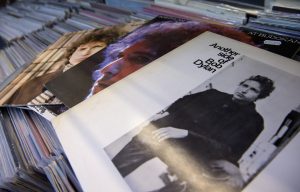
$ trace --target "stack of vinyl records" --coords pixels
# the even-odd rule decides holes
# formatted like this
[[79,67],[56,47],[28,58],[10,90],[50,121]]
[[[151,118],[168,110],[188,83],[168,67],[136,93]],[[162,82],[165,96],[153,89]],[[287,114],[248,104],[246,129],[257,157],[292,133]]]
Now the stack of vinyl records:
[[63,153],[63,150],[52,126],[50,122],[43,118],[39,115],[32,111],[18,108],[1,108],[0,115],[0,167],[0,188],[15,192],[20,191],[80,191],[80,187]]
[[[265,11],[258,0],[250,3],[254,6],[245,5],[244,1],[239,2],[234,0],[233,2],[218,0],[214,0],[211,2],[191,0],[189,1],[180,1],[158,0],[154,0],[155,4],[148,6],[143,9],[143,13],[153,16],[162,15],[187,19],[192,20],[204,21],[220,23],[236,27],[252,36],[255,42],[262,45],[266,49],[293,59],[299,61],[300,55],[299,42],[300,36],[299,13],[274,11],[270,12]],[[212,6],[215,2],[217,6]],[[283,47],[287,47],[284,51]],[[299,50],[297,51],[291,51],[293,50]]]
[[[51,92],[44,90],[43,85],[52,79],[69,69],[75,64],[70,62],[70,58],[73,53],[82,42],[92,38],[98,40],[112,41],[143,24],[145,22],[130,22],[130,23],[108,27],[100,28],[92,30],[85,30],[67,33],[62,36],[54,43],[41,53],[21,72],[0,91],[0,105],[19,106],[27,106],[32,107],[49,119],[53,117],[53,113],[57,114],[66,109],[59,106],[61,103]],[[51,114],[45,114],[46,110],[45,108],[51,108]],[[83,55],[85,57],[89,57],[91,53]],[[94,62],[98,62],[98,58],[94,58]],[[91,58],[85,58],[88,59],[93,59]],[[46,105],[48,106],[41,106]]]
[[[281,11],[266,12],[260,2],[257,1],[251,2],[252,6],[244,4],[243,1],[228,1],[224,0],[200,1],[195,0],[185,1],[156,0],[155,0],[153,4],[143,8],[142,12],[146,15],[152,16],[163,15],[195,20],[203,19],[230,24],[258,31],[272,33],[277,35],[281,35],[293,38],[299,39],[300,30],[299,23],[299,12],[279,12]],[[299,8],[293,8],[298,11]]]
[[0,14],[0,26],[1,24],[0,34],[6,45],[5,49],[0,50],[0,62],[1,66],[0,70],[1,76],[0,82],[5,80],[10,75],[17,70],[20,69],[34,58],[39,53],[49,45],[56,41],[62,34],[50,28],[55,22],[59,22],[65,19],[72,13],[71,9],[67,9],[63,7],[52,5],[45,6],[40,3],[26,2],[18,2],[9,6],[2,8]]
[[[40,77],[44,76],[46,72],[50,73],[56,70],[60,64],[67,48],[77,39],[87,33],[96,32],[104,27],[128,22],[132,20],[144,20],[132,16],[132,12],[110,7],[103,4],[94,2],[82,4],[76,4],[64,2],[42,1],[19,2],[3,8],[0,13],[0,24],[5,27],[0,29],[1,48],[0,53],[0,88],[6,98],[10,93],[11,89],[16,89],[19,84],[25,83],[34,77]],[[51,123],[40,115],[26,108],[22,109],[14,107],[0,107],[0,191],[12,191],[16,192],[31,191],[81,191],[81,188],[70,166],[57,137]],[[37,100],[46,95],[51,102],[50,108],[56,108],[50,92],[42,92],[45,94],[33,101],[38,102],[38,104],[45,104],[45,101]],[[24,103],[23,107],[29,103]]]
[[267,13],[262,13],[257,16],[257,18],[250,18],[248,23],[247,23],[246,27],[253,28],[254,28],[258,30],[271,32],[276,34],[283,35],[289,37],[300,39],[300,14],[286,13],[282,13],[279,12],[275,13],[271,13],[273,14]]
[[5,47],[0,52],[0,90],[4,87],[25,67],[40,53],[50,45],[57,41],[63,34],[71,32],[100,28],[127,22],[141,18],[134,17],[132,12],[110,7],[104,4],[94,2],[82,4],[76,4],[72,3],[47,1],[39,2],[35,1],[27,2],[20,1],[9,6],[2,8],[0,14],[0,38],[3,42],[1,47]]
[[[229,8],[219,3],[198,1],[193,0],[189,1],[178,1],[158,0],[154,0],[155,4],[151,6],[144,8],[146,9],[151,8],[146,12],[150,12],[154,13],[156,9],[157,10],[161,12],[167,12],[167,14],[182,14],[180,13],[175,13],[178,11],[181,12],[188,12],[195,15],[201,15],[201,17],[212,20],[216,20],[228,23],[237,24],[242,24],[246,22],[246,13],[245,11]],[[169,7],[177,11],[172,13],[173,12],[168,11]]]
[[[66,61],[65,53],[72,47],[74,42],[92,34],[100,34],[102,29],[109,30],[109,26],[119,32],[124,27],[128,33],[143,24],[132,24],[130,30],[123,24],[135,21],[144,21],[153,18],[158,15],[162,15],[200,21],[221,23],[220,27],[228,27],[232,30],[240,30],[248,34],[253,40],[255,45],[274,52],[278,49],[278,53],[296,60],[294,56],[299,47],[295,39],[299,36],[299,19],[291,19],[280,15],[280,22],[276,18],[263,13],[256,18],[250,19],[247,25],[240,27],[246,20],[245,12],[227,8],[214,9],[212,5],[201,6],[204,5],[197,1],[185,1],[189,4],[176,4],[165,6],[169,1],[160,0],[158,4],[151,5],[136,13],[126,10],[91,1],[75,3],[45,0],[46,1],[20,1],[0,10],[0,51],[0,105],[21,106],[28,106],[43,114],[44,109],[64,110],[64,104],[60,101],[48,90],[43,87],[52,77],[45,81],[38,81],[42,78],[55,73],[62,75],[71,63]],[[0,190],[19,191],[81,191],[80,186],[70,166],[61,146],[49,121],[31,110],[12,107],[2,107],[0,113]],[[103,59],[100,52],[86,59],[90,70],[99,64],[99,60]],[[26,86],[37,88],[33,82],[42,87],[39,93],[26,90],[28,94],[24,94]],[[274,40],[282,40],[280,45],[274,45],[264,44],[265,40],[269,42],[278,42]],[[281,35],[292,37],[284,42]],[[17,100],[18,93],[21,93],[22,101]],[[272,32],[279,35],[271,35],[266,33]],[[200,8],[206,14],[199,13]],[[286,51],[292,54],[287,56]],[[224,15],[220,18],[216,15]],[[28,96],[27,101],[23,99]]]

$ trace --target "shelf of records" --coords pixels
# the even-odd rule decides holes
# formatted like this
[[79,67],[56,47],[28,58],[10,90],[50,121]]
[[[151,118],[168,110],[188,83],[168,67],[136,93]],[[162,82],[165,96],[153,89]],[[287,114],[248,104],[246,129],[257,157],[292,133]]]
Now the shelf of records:
[[[69,60],[74,50],[74,46],[80,46],[81,41],[90,36],[94,36],[93,38],[100,40],[109,33],[111,40],[105,41],[105,46],[109,44],[117,38],[138,27],[150,19],[158,15],[163,15],[167,19],[171,17],[190,20],[194,20],[200,23],[206,23],[215,24],[214,28],[231,28],[242,31],[251,37],[254,45],[299,61],[299,26],[297,17],[292,19],[287,15],[260,13],[257,18],[250,18],[248,23],[244,25],[234,25],[224,21],[209,18],[201,14],[160,5],[147,3],[149,6],[143,8],[143,11],[134,14],[130,11],[105,5],[105,4],[92,2],[83,4],[64,2],[50,3],[24,2],[20,1],[8,7],[3,8],[2,14],[6,20],[0,18],[0,22],[9,23],[2,30],[6,28],[14,31],[13,36],[6,36],[6,41],[8,46],[0,51],[0,71],[1,75],[0,84],[1,95],[0,104],[34,105],[45,104],[49,101],[53,104],[62,104],[59,100],[54,99],[53,94],[43,94],[42,88],[43,84],[52,79],[58,75],[57,71],[66,70],[72,67]],[[41,29],[37,30],[31,29],[32,32],[28,33],[25,31],[20,32],[19,22],[31,23],[39,23]],[[28,84],[36,78],[41,80],[38,90],[33,82],[31,86],[39,91],[29,91],[30,93],[20,94],[23,86],[28,87]],[[44,22],[38,20],[36,14],[43,15],[49,19]],[[94,58],[94,62],[98,62],[99,58]],[[90,54],[84,58],[86,59],[93,54]],[[32,95],[29,97],[24,97],[24,95]],[[40,78],[44,78],[43,82]],[[97,48],[96,51],[101,50]]]
[[[21,106],[28,105],[32,106],[41,105],[47,105],[51,104],[58,105],[63,103],[55,97],[54,94],[44,89],[44,85],[54,80],[63,74],[67,73],[70,68],[74,67],[86,66],[88,71],[92,71],[106,56],[102,54],[100,50],[106,46],[114,48],[114,44],[109,45],[120,37],[139,27],[146,22],[143,21],[136,21],[125,24],[117,25],[91,30],[85,30],[67,33],[61,36],[59,39],[40,54],[0,91],[0,105],[17,105]],[[299,60],[299,41],[295,39],[243,27],[236,27],[229,25],[212,23],[199,19],[199,21],[195,21],[195,25],[199,27],[199,33],[203,30],[208,30],[217,32],[225,35],[231,31],[242,32],[243,36],[251,39],[249,43],[259,47],[295,60]],[[67,109],[61,106],[58,106],[56,109],[50,108],[51,114],[56,115]],[[172,17],[160,16],[156,20],[185,21],[189,21]],[[80,50],[80,47],[90,46],[94,49],[87,54],[81,55]],[[68,86],[67,83],[62,90],[55,91],[60,94],[63,93],[67,94],[73,82]],[[71,101],[76,103],[81,101],[87,95],[82,95],[82,99],[65,99],[65,104]],[[48,110],[43,107],[39,106],[34,108],[43,113]],[[60,84],[67,81],[55,80]],[[88,83],[90,77],[78,77],[78,78],[88,79]],[[81,95],[84,91],[80,93],[73,94],[77,96]],[[76,58],[75,55],[80,55],[80,58]],[[54,85],[55,89],[60,86]],[[148,22],[155,22],[155,19]]]
[[[198,35],[207,30],[216,33],[235,39],[298,61],[300,60],[299,43],[299,17],[290,19],[290,15],[260,13],[254,18],[247,18],[247,24],[243,25],[226,21],[222,18],[210,17],[188,9],[177,9],[173,6],[165,6],[158,4],[152,4],[146,1],[148,6],[136,13],[126,10],[91,1],[83,3],[56,2],[50,1],[19,1],[9,6],[2,8],[0,12],[0,29],[3,48],[0,52],[0,106],[8,105],[0,108],[0,168],[5,171],[0,172],[0,189],[11,191],[82,191],[51,124],[45,117],[50,119],[92,96],[86,93],[92,91],[92,95],[104,88],[106,84],[100,85],[95,79],[102,81],[106,71],[119,77],[118,65],[125,58],[119,57],[120,50],[125,48],[119,46],[132,46],[146,34],[161,30],[173,29],[182,25],[184,30],[194,29],[193,35]],[[81,47],[91,49],[89,53],[80,58],[75,58],[75,53],[80,52]],[[168,52],[191,38],[187,36],[184,42],[173,42],[173,48],[167,48]],[[125,76],[145,65],[139,65],[136,69],[129,68]],[[146,64],[163,55],[157,55],[148,59]],[[252,158],[244,159],[244,164],[251,164]],[[81,79],[77,86],[73,86],[77,79]],[[283,134],[285,129],[283,128],[276,136]],[[272,143],[279,142],[274,136]],[[261,148],[257,148],[253,153],[258,153]],[[256,156],[252,154],[248,154],[249,157]],[[163,26],[167,29],[162,28],[154,26]],[[161,46],[165,46],[162,39]],[[260,150],[265,150],[264,145]],[[192,3],[197,1],[185,1]],[[39,112],[41,116],[33,111]]]
[[0,185],[1,191],[15,191],[13,192],[30,191],[81,191],[80,186],[70,166],[54,130],[51,123],[47,120],[29,109],[2,107],[0,110],[0,166]]
[[76,3],[48,1],[18,1],[11,5],[1,8],[0,15],[0,65],[0,83],[4,86],[14,78],[14,73],[18,74],[25,67],[40,53],[60,38],[63,34],[71,32],[92,29],[101,28],[105,26],[109,26],[128,22],[132,20],[144,20],[133,16],[132,12],[116,8],[110,7],[102,3],[98,3],[94,2],[82,4]]
[[[0,81],[1,85],[0,90],[5,86],[21,71],[40,53],[57,40],[65,33],[90,29],[94,29],[128,22],[134,20],[150,20],[159,15],[169,16],[194,20],[206,20],[210,22],[221,22],[229,25],[240,26],[247,28],[289,37],[299,39],[300,26],[299,25],[299,18],[295,14],[276,12],[268,13],[260,9],[239,8],[222,3],[195,1],[174,1],[166,0],[144,1],[125,1],[117,6],[115,1],[107,1],[106,4],[93,1],[78,2],[54,1],[19,1],[1,9],[0,16],[1,33],[0,38],[0,61],[1,65],[0,72],[1,76]],[[131,5],[139,8],[137,12],[132,12]],[[127,10],[123,7],[127,5]]]

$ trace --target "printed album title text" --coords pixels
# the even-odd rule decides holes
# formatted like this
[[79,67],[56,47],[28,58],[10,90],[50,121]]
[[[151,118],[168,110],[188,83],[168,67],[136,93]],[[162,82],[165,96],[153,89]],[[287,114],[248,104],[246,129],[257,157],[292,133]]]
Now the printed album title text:
[[219,50],[221,51],[216,56],[216,58],[209,58],[204,60],[202,59],[198,59],[193,62],[193,64],[197,66],[198,68],[206,70],[212,73],[214,73],[218,70],[222,68],[224,64],[230,61],[235,59],[236,56],[240,55],[240,54],[230,48],[228,48],[221,46],[216,43],[212,43],[214,44],[210,44],[209,46]]

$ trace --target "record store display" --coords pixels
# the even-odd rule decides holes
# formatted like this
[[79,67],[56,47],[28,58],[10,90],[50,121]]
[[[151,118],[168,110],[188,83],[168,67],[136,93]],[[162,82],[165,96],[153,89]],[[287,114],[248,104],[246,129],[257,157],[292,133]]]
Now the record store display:
[[[51,107],[51,112],[57,115],[65,109],[63,106],[58,106],[62,104],[51,92],[44,90],[43,86],[48,82],[81,62],[81,60],[87,59],[101,49],[101,46],[98,47],[98,43],[102,44],[102,42],[108,44],[114,41],[121,36],[138,27],[144,23],[135,21],[124,24],[119,24],[112,26],[104,27],[91,30],[84,30],[66,33],[60,37],[57,41],[49,46],[37,56],[33,61],[29,63],[23,71],[16,75],[14,79],[4,88],[0,92],[0,105],[21,106],[29,106],[34,108],[41,113],[46,108],[50,110]],[[90,41],[95,42],[97,46],[92,48],[91,50],[86,53],[77,51],[77,47],[79,46],[88,44]],[[80,55],[80,59],[74,60],[74,53]],[[48,106],[41,107],[41,105],[46,105]],[[55,109],[53,105],[56,105]]]
[[269,31],[271,32],[289,37],[300,39],[299,35],[300,31],[300,17],[294,17],[293,18],[294,14],[276,14],[260,13],[262,14],[258,14],[257,18],[250,18],[248,23],[244,26],[247,27],[263,31]]
[[[40,81],[39,87],[42,91],[27,100],[21,93],[18,98],[25,99],[18,102],[11,102],[15,93],[24,85],[29,84],[35,77],[47,78],[54,74],[58,68],[62,73],[72,67],[70,63],[66,64],[65,54],[74,42],[91,33],[112,29],[123,29],[119,37],[126,34],[158,16],[165,17],[173,17],[178,19],[202,21],[231,27],[246,33],[253,38],[253,43],[259,47],[295,60],[300,61],[300,7],[287,8],[277,4],[271,9],[264,7],[261,1],[254,1],[214,0],[210,1],[200,0],[85,0],[7,0],[0,3],[0,155],[0,191],[22,192],[27,191],[57,191],[61,192],[74,191],[83,191],[71,167],[53,128],[51,123],[43,117],[52,118],[68,109],[55,95],[45,88],[45,81]],[[90,55],[87,60],[99,61]],[[34,88],[38,88],[34,84],[30,84]],[[283,13],[282,10],[289,10]]]
[[80,191],[80,187],[64,155],[63,149],[50,122],[31,110],[16,108],[8,108],[0,108],[0,111],[0,162],[0,188],[12,191],[60,191],[61,188],[64,191]]
[[[163,15],[195,20],[201,20],[205,19],[211,22],[220,22],[240,26],[244,26],[251,29],[255,28],[263,31],[287,36],[295,38],[299,37],[299,14],[277,12],[271,13],[265,13],[262,8],[256,9],[245,7],[237,7],[213,1],[198,1],[194,0],[184,1],[157,0],[153,1],[127,1],[119,5],[114,1],[107,1],[107,5],[98,1],[89,1],[73,3],[73,1],[36,1],[18,1],[8,6],[0,8],[0,65],[0,89],[2,89],[21,71],[40,53],[65,33],[83,30],[87,30],[120,24],[135,20],[149,20],[159,15]],[[133,12],[130,6],[137,4],[138,11]],[[127,2],[128,2],[128,9],[123,9]],[[255,17],[250,16],[255,15]]]
[[38,2],[34,1],[30,2],[20,1],[8,6],[0,8],[0,44],[2,44],[0,51],[0,90],[4,87],[21,71],[40,53],[60,38],[65,33],[99,28],[128,22],[133,20],[142,19],[131,16],[132,12],[109,7],[104,4],[92,2],[89,6],[66,2],[54,3],[54,1],[46,1]]

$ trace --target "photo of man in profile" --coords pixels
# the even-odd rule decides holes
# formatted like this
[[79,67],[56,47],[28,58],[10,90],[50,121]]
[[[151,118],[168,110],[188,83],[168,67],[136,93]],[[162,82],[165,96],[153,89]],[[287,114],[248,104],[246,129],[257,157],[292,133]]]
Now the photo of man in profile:
[[244,153],[255,140],[264,128],[264,121],[262,117],[255,109],[255,101],[268,97],[275,88],[272,80],[264,76],[256,75],[248,78],[241,82],[232,94],[225,93],[214,89],[210,89],[200,92],[184,96],[176,101],[168,107],[160,118],[153,120],[147,125],[118,153],[113,157],[112,161],[123,177],[125,177],[147,161],[157,157],[168,166],[168,170],[178,178],[176,182],[173,182],[156,191],[219,191],[240,191],[244,184],[239,168],[238,161]]
[[148,25],[143,26],[123,38],[117,42],[110,45],[104,52],[105,57],[104,61],[99,64],[99,69],[95,70],[93,74],[95,80],[91,89],[87,97],[88,98],[109,86],[141,68],[153,61],[197,36],[206,31],[211,31],[237,40],[246,43],[251,44],[253,43],[251,37],[237,29],[203,22],[189,21],[163,21],[159,22],[154,22]]

